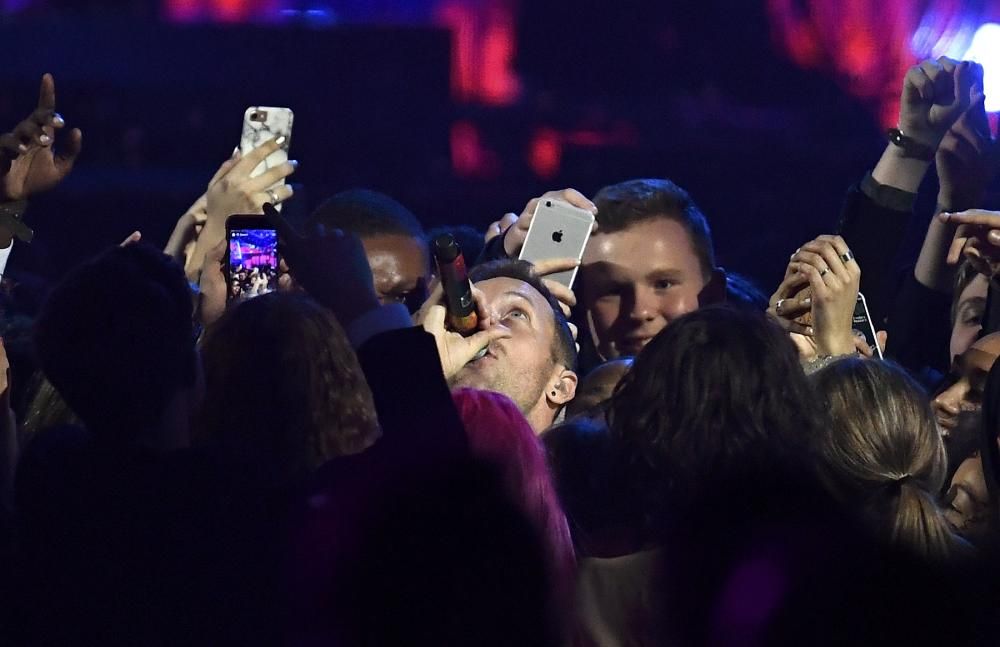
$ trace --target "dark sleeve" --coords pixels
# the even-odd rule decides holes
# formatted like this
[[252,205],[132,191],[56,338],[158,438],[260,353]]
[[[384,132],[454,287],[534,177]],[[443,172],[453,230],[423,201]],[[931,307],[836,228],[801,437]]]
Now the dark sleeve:
[[503,245],[504,238],[506,231],[500,235],[494,237],[486,243],[482,251],[475,261],[474,265],[478,265],[484,263],[495,260],[506,259],[507,255]]
[[357,354],[372,394],[382,432],[377,444],[381,451],[392,452],[400,461],[433,461],[439,458],[446,460],[462,455],[467,451],[466,435],[441,369],[437,348],[432,335],[417,326],[378,334],[364,343]]
[[883,328],[891,306],[893,288],[892,267],[910,220],[916,195],[876,183],[869,173],[862,181],[849,189],[842,211],[838,231],[852,251],[862,271],[861,292],[865,295],[872,319],[878,329]]
[[909,268],[892,304],[888,322],[887,356],[915,374],[929,367],[940,373],[948,373],[951,360],[948,355],[951,332],[950,317],[951,295],[934,290],[920,283]]

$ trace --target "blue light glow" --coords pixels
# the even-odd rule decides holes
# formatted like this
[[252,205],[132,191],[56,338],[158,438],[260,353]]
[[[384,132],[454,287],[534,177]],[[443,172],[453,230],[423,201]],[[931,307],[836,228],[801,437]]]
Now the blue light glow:
[[967,51],[965,51],[962,58],[980,63],[984,69],[984,90],[986,94],[986,109],[990,112],[1000,112],[1000,24],[994,23],[986,23],[978,28]]

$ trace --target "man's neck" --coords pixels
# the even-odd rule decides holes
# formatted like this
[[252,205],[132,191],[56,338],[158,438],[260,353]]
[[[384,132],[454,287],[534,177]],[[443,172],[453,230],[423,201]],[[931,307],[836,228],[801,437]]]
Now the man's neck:
[[557,412],[552,409],[547,400],[544,399],[531,410],[524,413],[526,419],[533,430],[536,436],[540,435],[552,426],[555,420]]

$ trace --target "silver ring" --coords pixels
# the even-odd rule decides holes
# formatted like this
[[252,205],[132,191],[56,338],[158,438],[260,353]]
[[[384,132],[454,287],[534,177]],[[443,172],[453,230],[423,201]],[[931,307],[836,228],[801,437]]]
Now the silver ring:
[[274,190],[269,188],[270,189],[266,189],[266,193],[268,194],[271,199],[271,205],[275,205],[279,202],[277,194]]
[[841,259],[845,264],[849,262],[854,259],[854,255],[853,254],[849,249],[848,251],[840,256]]
[[784,303],[787,299],[783,298],[781,299],[780,299],[776,302],[775,307],[776,313],[780,314]]
[[824,269],[820,271],[820,277],[821,277],[825,276],[828,272],[828,268],[824,268]]

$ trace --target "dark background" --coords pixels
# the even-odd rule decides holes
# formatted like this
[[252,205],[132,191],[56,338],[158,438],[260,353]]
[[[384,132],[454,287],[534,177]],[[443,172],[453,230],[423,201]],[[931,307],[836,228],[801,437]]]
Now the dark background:
[[[752,277],[767,294],[778,283],[789,253],[810,237],[834,229],[844,191],[873,165],[884,144],[873,106],[860,104],[823,73],[802,71],[774,50],[762,2],[624,0],[617,2],[522,2],[516,18],[516,70],[523,86],[517,100],[500,106],[456,99],[451,82],[453,37],[446,29],[409,24],[173,24],[162,20],[154,3],[46,3],[46,10],[1,17],[0,36],[6,59],[0,69],[0,129],[10,129],[33,109],[41,73],[52,72],[56,77],[58,109],[70,125],[84,131],[84,151],[72,176],[57,190],[33,200],[28,217],[38,236],[31,245],[18,243],[9,268],[55,278],[78,261],[140,228],[145,240],[161,246],[184,209],[200,195],[214,171],[238,142],[243,112],[250,105],[289,106],[296,112],[290,155],[301,162],[293,181],[305,185],[289,212],[305,213],[337,190],[361,185],[385,191],[409,206],[427,226],[467,223],[481,228],[544,191],[571,186],[591,195],[602,186],[633,177],[668,177],[689,190],[712,222],[720,264]],[[453,133],[456,123],[472,127],[491,161],[482,173],[455,170]],[[530,162],[538,132],[555,133],[561,142],[558,168],[545,178]]]

